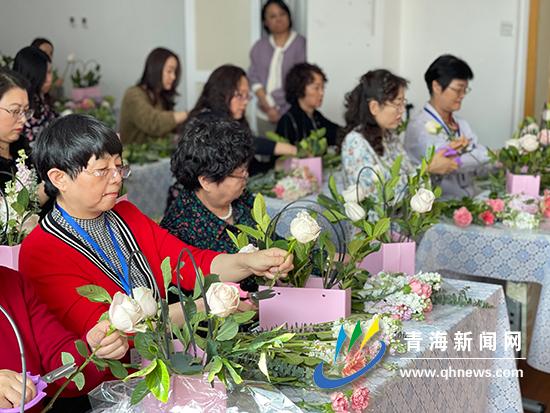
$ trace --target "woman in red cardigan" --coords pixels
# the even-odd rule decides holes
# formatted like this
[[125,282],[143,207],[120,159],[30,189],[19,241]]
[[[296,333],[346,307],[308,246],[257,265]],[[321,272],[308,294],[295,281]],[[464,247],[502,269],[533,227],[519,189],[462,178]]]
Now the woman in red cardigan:
[[[33,148],[33,156],[37,171],[44,181],[47,194],[56,200],[56,205],[24,241],[21,247],[19,265],[23,274],[31,279],[40,297],[68,329],[80,334],[88,330],[108,308],[105,304],[92,303],[77,294],[76,288],[90,283],[103,287],[112,295],[119,290],[130,294],[133,287],[145,286],[152,289],[157,297],[164,295],[160,264],[167,255],[174,270],[180,250],[184,247],[189,248],[202,272],[219,274],[221,281],[238,282],[252,274],[273,278],[275,274],[285,274],[292,269],[292,257],[283,250],[274,248],[249,254],[222,254],[189,246],[162,229],[128,202],[115,203],[124,178],[129,175],[129,169],[121,163],[122,146],[115,132],[94,118],[83,115],[70,115],[56,120],[43,132]],[[195,274],[190,259],[186,256],[180,276],[184,288],[193,289]],[[183,324],[183,316],[179,303],[170,306],[170,314],[174,323]],[[178,275],[173,273],[173,283]]]
[[[25,351],[27,371],[34,375],[42,375],[61,366],[61,352],[71,353],[79,366],[84,360],[76,350],[74,342],[79,338],[87,342],[92,349],[100,345],[97,355],[104,358],[119,359],[124,356],[128,348],[128,340],[117,332],[105,336],[110,324],[106,321],[99,322],[87,333],[79,337],[65,329],[38,299],[30,283],[16,272],[5,267],[0,267],[0,304],[14,320],[21,334]],[[20,405],[22,389],[22,378],[19,373],[22,369],[16,337],[7,319],[0,313],[0,335],[2,339],[2,351],[0,351],[0,408],[10,408]],[[111,377],[107,370],[102,372],[98,371],[92,363],[85,368],[85,387],[79,393],[72,382],[64,391],[63,396],[73,397],[88,392],[102,381]],[[31,381],[27,380],[26,402],[30,401],[36,394],[36,388]],[[56,390],[55,386],[61,384],[61,380],[48,386],[47,393],[51,396]]]

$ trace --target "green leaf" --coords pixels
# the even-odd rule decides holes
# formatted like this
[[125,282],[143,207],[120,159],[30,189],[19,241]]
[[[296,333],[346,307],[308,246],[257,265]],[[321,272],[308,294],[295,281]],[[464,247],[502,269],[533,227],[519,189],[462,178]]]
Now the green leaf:
[[222,357],[222,361],[224,365],[229,372],[233,380],[236,384],[241,384],[243,381],[241,377],[236,371],[230,361]]
[[236,225],[236,227],[241,231],[254,239],[263,241],[264,235],[261,231],[258,230],[245,225],[239,224]]
[[169,392],[170,388],[170,378],[168,370],[165,363],[162,360],[158,359],[157,364],[154,370],[149,373],[145,378],[147,385],[153,394],[156,398],[164,403],[168,401]]
[[177,326],[173,324],[172,329],[173,332],[183,345],[185,349],[188,345],[189,345],[191,337],[189,330],[185,325],[181,329]]
[[147,332],[143,333],[139,332],[134,336],[134,347],[142,357],[148,360],[153,360],[157,356],[159,351],[158,346],[155,341],[153,334],[151,332]]
[[72,380],[75,384],[77,388],[79,391],[82,390],[85,384],[85,378],[82,372],[79,372],[74,376]]
[[137,377],[141,377],[149,375],[157,366],[158,362],[158,358],[154,358],[149,365],[144,368],[129,375],[122,381],[126,381],[125,382],[132,378]]
[[110,304],[112,301],[112,299],[108,292],[103,288],[95,285],[89,284],[90,285],[85,285],[77,288],[77,292],[82,296],[87,298],[92,302],[106,303]]
[[71,364],[75,362],[73,355],[67,352],[62,352],[61,355],[62,364],[64,365]]
[[29,197],[29,193],[26,187],[22,187],[20,191],[17,196],[17,203],[22,206],[24,210],[26,210],[29,204],[30,199]]
[[208,376],[208,381],[211,382],[213,381],[215,376],[220,372],[223,366],[223,362],[219,356],[215,356],[209,365],[210,370]]
[[82,357],[87,358],[90,354],[88,347],[84,341],[80,340],[76,340],[75,342],[75,346],[78,352]]
[[240,324],[245,323],[251,320],[256,315],[256,311],[247,311],[245,312],[235,313],[230,317],[235,321]]
[[263,351],[260,355],[259,361],[258,364],[259,370],[265,375],[268,380],[269,381],[270,381],[269,372],[267,366],[267,362],[266,353],[264,352]]
[[150,390],[145,380],[141,380],[137,385],[132,393],[131,400],[131,405],[135,405],[139,403],[145,396],[150,393]]
[[109,317],[109,312],[107,311],[105,311],[101,316],[98,321],[98,322],[100,321],[107,320],[111,319]]
[[386,217],[381,219],[375,224],[375,225],[373,233],[374,238],[377,239],[380,237],[389,230],[391,223],[390,219]]
[[118,379],[123,379],[128,376],[128,370],[124,367],[120,361],[116,360],[106,360],[106,361],[113,376],[117,378]]
[[170,262],[170,257],[167,257],[162,261],[161,266],[161,271],[163,276],[164,286],[164,287],[166,291],[169,287],[169,286],[172,281],[172,270]]
[[241,247],[237,238],[233,232],[228,229],[226,229],[226,231],[229,237],[236,247],[237,248],[239,249],[243,247],[242,246]]
[[216,341],[224,341],[229,340],[235,337],[238,332],[239,324],[231,318],[225,320],[218,333],[216,337]]
[[254,201],[253,205],[252,216],[255,222],[261,225],[263,222],[263,218],[265,214],[266,216],[266,207],[265,200],[262,194],[258,193],[255,198]]

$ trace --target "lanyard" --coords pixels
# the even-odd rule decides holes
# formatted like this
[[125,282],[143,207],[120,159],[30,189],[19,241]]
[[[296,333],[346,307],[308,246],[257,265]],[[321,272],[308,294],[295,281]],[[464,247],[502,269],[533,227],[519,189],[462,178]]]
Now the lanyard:
[[[426,111],[445,131],[450,138],[454,135],[450,130],[448,126],[435,114],[426,107],[424,107],[424,111]],[[460,136],[460,127],[457,122],[458,131],[457,129],[457,136]]]
[[56,203],[56,207],[59,211],[65,220],[80,236],[86,240],[109,266],[117,276],[127,295],[131,296],[132,291],[130,287],[129,272],[128,266],[123,254],[120,246],[116,238],[109,222],[107,219],[105,221],[108,231],[122,269],[122,274],[107,256],[103,250],[91,236],[61,207]]

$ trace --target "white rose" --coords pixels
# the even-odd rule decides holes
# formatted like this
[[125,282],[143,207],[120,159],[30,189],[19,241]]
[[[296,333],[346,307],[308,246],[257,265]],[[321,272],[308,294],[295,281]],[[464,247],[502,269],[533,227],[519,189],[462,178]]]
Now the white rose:
[[358,203],[362,201],[366,198],[367,194],[366,190],[363,186],[359,185],[359,188],[354,184],[347,187],[342,193],[343,199],[344,197],[345,202],[351,202]]
[[74,113],[73,112],[71,109],[66,109],[64,110],[60,113],[60,117],[63,117]]
[[527,152],[532,152],[538,149],[539,145],[539,142],[537,137],[538,136],[529,134],[522,136],[519,140],[519,141],[521,148]]
[[114,296],[109,309],[109,318],[113,326],[118,330],[126,333],[145,332],[145,325],[141,323],[144,319],[143,310],[137,301],[126,295],[118,291]]
[[38,225],[39,217],[37,214],[32,214],[23,224],[21,227],[21,230],[28,234]]
[[505,148],[514,147],[519,150],[520,149],[520,144],[519,139],[510,139],[505,142]]
[[425,213],[431,210],[435,197],[434,193],[428,189],[420,188],[412,198],[411,197],[410,205],[413,211],[420,213]]
[[290,231],[293,237],[295,237],[297,241],[303,244],[307,243],[311,241],[315,241],[320,235],[321,229],[317,222],[305,211],[300,211],[297,215],[291,222],[290,227]]
[[103,100],[101,103],[101,107],[103,107],[109,109],[111,108],[111,104],[107,100]]
[[74,63],[76,59],[76,55],[74,53],[70,53],[67,57],[67,62],[70,63]]
[[366,214],[366,212],[362,206],[355,202],[347,202],[344,204],[345,212],[346,216],[353,222],[355,222],[365,218]]
[[153,317],[157,314],[158,310],[158,304],[153,295],[151,289],[144,287],[133,288],[133,295],[134,299],[140,306],[146,319]]
[[535,123],[531,123],[527,125],[522,132],[524,132],[524,134],[536,134],[539,132],[539,128],[537,124]]
[[542,115],[541,116],[543,121],[550,121],[550,109],[545,109],[542,113]]
[[248,244],[240,249],[238,252],[241,253],[253,253],[259,251],[259,248],[255,246],[252,244]]
[[211,284],[206,293],[206,299],[211,313],[220,317],[226,317],[235,312],[239,304],[240,296],[237,287],[219,282]]
[[441,129],[441,125],[435,121],[434,120],[430,120],[425,123],[425,128],[427,132],[433,135],[438,135]]

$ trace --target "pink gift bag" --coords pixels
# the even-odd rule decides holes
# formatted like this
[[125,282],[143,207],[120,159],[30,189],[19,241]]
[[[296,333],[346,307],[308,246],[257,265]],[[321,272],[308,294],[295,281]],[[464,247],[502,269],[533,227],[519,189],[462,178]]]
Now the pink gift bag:
[[414,242],[392,243],[382,243],[380,250],[369,255],[359,264],[359,267],[367,270],[372,274],[377,274],[382,271],[387,272],[402,272],[411,275],[415,274],[415,253],[416,243]]
[[71,96],[73,101],[78,102],[83,100],[87,98],[93,99],[93,100],[102,98],[101,91],[99,86],[93,86],[95,87],[79,88],[73,88],[71,92]]
[[540,191],[540,175],[532,176],[534,175],[518,175],[507,172],[506,177],[506,189],[507,193],[512,194],[523,194],[534,197],[539,195]]
[[315,157],[311,158],[302,158],[304,159],[293,158],[287,159],[284,164],[284,169],[287,171],[301,167],[307,167],[313,176],[315,176],[318,182],[319,186],[321,186],[323,181],[323,166],[321,157]]
[[[332,289],[324,289],[321,277],[310,277],[305,288],[285,287],[272,287],[276,294],[273,298],[261,300],[259,304],[259,320],[261,329],[269,329],[285,324],[289,327],[335,321],[350,316],[351,312],[351,289],[341,290],[336,286]],[[267,287],[259,287],[264,290]]]
[[16,270],[18,270],[19,265],[18,264],[19,257],[20,245],[16,245],[14,246],[0,246],[0,265]]

